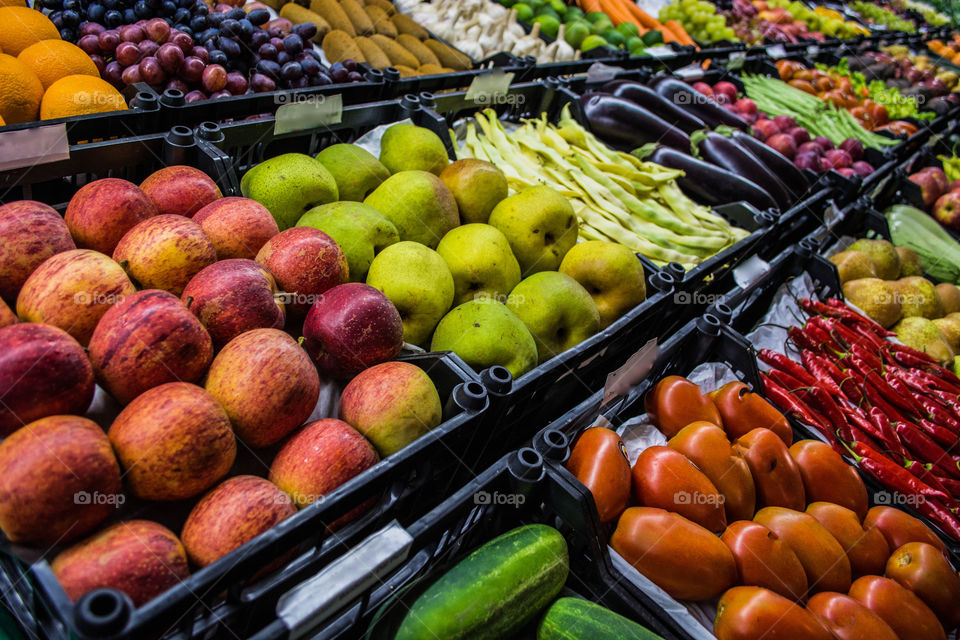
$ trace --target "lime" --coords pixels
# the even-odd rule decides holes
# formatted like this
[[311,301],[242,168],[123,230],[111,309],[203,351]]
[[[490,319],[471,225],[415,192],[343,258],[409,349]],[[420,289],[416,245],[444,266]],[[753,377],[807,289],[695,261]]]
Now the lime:
[[663,43],[662,32],[655,30],[651,30],[641,36],[641,38],[645,46],[654,46]]
[[577,7],[570,7],[565,10],[564,17],[564,22],[568,23],[574,20],[581,19],[585,16],[582,11]]
[[616,29],[626,38],[635,37],[639,37],[639,30],[636,24],[629,22],[622,22],[621,24],[617,25]]
[[566,12],[567,8],[566,3],[562,0],[549,0],[548,4],[561,16]]
[[529,4],[522,2],[518,2],[512,7],[516,12],[517,21],[528,22],[533,18],[533,10]]
[[631,37],[627,38],[624,46],[633,56],[635,50],[646,48],[641,38],[634,36]]
[[566,24],[565,33],[565,39],[568,44],[575,49],[580,49],[582,43],[590,34],[590,27],[584,21],[571,21]]
[[527,0],[533,11],[534,15],[538,15],[540,11],[545,5],[545,0]]
[[591,35],[586,37],[581,44],[581,51],[585,52],[597,47],[604,46],[609,46],[607,41],[602,37],[598,35]]
[[614,28],[612,22],[608,19],[604,20],[598,20],[592,24],[592,33],[596,35],[602,35],[603,32],[610,30]]
[[535,11],[535,16],[540,17],[549,16],[556,20],[559,26],[560,16],[548,5],[544,5],[537,11]]
[[586,14],[586,19],[592,24],[599,20],[603,19],[609,21],[609,17],[605,13],[601,12],[591,12]]
[[550,38],[556,38],[559,28],[560,23],[554,16],[546,15],[540,15],[533,19],[533,24],[540,24],[540,34],[544,35]]
[[614,48],[619,48],[625,44],[626,39],[620,32],[615,29],[608,29],[600,35]]

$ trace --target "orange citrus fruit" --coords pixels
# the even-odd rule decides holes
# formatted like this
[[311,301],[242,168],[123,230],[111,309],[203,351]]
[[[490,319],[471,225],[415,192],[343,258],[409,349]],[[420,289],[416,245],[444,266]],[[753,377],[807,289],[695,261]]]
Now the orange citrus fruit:
[[128,107],[121,93],[109,83],[101,78],[84,75],[69,75],[54,82],[43,95],[40,110],[40,119],[48,119],[121,110],[126,110]]
[[22,51],[17,57],[22,62],[28,66],[39,78],[45,89],[49,88],[56,80],[71,75],[85,75],[99,77],[99,73],[92,59],[81,49],[77,45],[61,40],[45,40],[31,45]]
[[0,47],[5,53],[15,56],[32,44],[43,40],[54,39],[60,39],[59,31],[47,17],[40,12],[30,8],[17,6],[0,7]]
[[43,93],[43,87],[40,81],[30,69],[16,58],[6,54],[0,54],[0,115],[7,124],[14,124],[33,121],[38,118],[40,104]]
[[27,7],[25,0],[0,0],[0,7],[7,7],[11,6],[22,7]]

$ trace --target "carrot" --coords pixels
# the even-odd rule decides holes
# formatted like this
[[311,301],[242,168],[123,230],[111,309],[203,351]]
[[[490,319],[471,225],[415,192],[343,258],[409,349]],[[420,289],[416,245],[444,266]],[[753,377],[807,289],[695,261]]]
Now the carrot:
[[662,26],[660,22],[645,12],[631,0],[626,0],[625,5],[630,14],[640,23],[640,25],[649,30],[659,30]]
[[661,33],[663,42],[665,43],[676,42],[682,44],[679,38],[674,34],[670,28],[665,25],[661,25],[658,29]]
[[582,10],[587,13],[596,12],[602,11],[600,0],[579,0],[580,5]]
[[631,22],[639,26],[629,12],[621,2],[621,0],[600,0],[601,8],[611,19],[614,25],[618,25],[624,22]]
[[689,35],[681,24],[675,20],[668,20],[665,24],[679,40],[681,44],[697,46],[695,42]]

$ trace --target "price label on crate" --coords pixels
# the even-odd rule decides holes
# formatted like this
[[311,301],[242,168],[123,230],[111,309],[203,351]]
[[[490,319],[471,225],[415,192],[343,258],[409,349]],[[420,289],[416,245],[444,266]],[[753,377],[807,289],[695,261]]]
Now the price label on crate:
[[589,67],[587,71],[587,83],[605,83],[614,79],[619,73],[625,70],[622,67],[607,65],[600,62],[596,62]]
[[476,76],[471,83],[465,96],[465,99],[482,104],[493,104],[497,97],[506,95],[514,77],[514,72],[504,72],[500,70],[494,70],[493,72]]
[[737,285],[742,289],[746,289],[770,270],[770,265],[758,256],[754,255],[743,261],[740,265],[733,269],[733,278]]
[[742,69],[744,65],[747,55],[745,51],[739,51],[730,53],[726,66],[728,70],[735,71]]
[[625,364],[609,374],[604,385],[603,404],[607,404],[613,398],[627,394],[631,388],[645,379],[653,367],[659,354],[659,346],[655,338],[646,343],[643,347],[631,356]]
[[815,56],[819,54],[820,53],[820,49],[818,45],[812,45],[807,48],[807,54],[810,56]]
[[787,54],[785,47],[781,44],[777,44],[771,46],[767,48],[767,52],[770,57],[775,59],[779,59],[784,58]]
[[646,48],[642,54],[657,58],[660,58],[674,55],[675,51],[670,47],[666,45],[660,45]]
[[689,82],[690,81],[702,79],[704,76],[704,72],[703,68],[696,64],[692,64],[678,69],[673,73],[683,79]]
[[309,130],[341,123],[343,105],[341,94],[328,95],[279,94],[277,100],[285,99],[286,103],[281,105],[276,112],[274,132],[275,135]]
[[0,170],[4,171],[52,162],[67,160],[70,156],[65,122],[60,124],[41,126],[28,129],[17,130],[0,133]]

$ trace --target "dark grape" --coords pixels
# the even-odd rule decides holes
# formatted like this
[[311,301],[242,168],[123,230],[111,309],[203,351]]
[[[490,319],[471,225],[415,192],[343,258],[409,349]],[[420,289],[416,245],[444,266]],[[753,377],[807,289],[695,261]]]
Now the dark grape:
[[160,46],[155,56],[159,62],[162,69],[169,75],[174,75],[182,68],[185,59],[182,49],[171,41]]
[[227,18],[221,23],[220,30],[220,34],[227,36],[239,36],[242,32],[242,28],[239,22],[231,18]]
[[345,65],[341,62],[334,62],[330,67],[330,72],[332,73],[340,71],[346,69]]
[[196,4],[197,5],[194,11],[194,15],[204,16],[208,16],[209,12],[209,8],[207,4],[201,1]]
[[191,51],[190,55],[199,58],[206,65],[209,61],[209,50],[202,46],[194,46]]
[[348,75],[348,80],[351,82],[359,82],[363,80],[363,76],[357,71],[351,71]]
[[120,40],[125,42],[140,43],[146,36],[143,29],[136,25],[126,25],[119,30]]
[[144,0],[148,6],[152,9],[157,9],[161,6],[162,2],[162,0]]
[[67,10],[80,11],[82,8],[81,2],[78,0],[63,0],[60,6],[61,10]]
[[259,47],[257,52],[260,57],[269,60],[275,60],[277,56],[278,52],[277,48],[271,43],[268,42],[263,44]]
[[190,103],[208,99],[207,96],[203,91],[198,90],[193,90],[185,95],[185,102]]
[[94,63],[97,68],[98,72],[103,77],[105,69],[106,63],[100,55],[94,54],[90,54],[90,58]]
[[91,35],[84,35],[78,40],[77,44],[85,53],[94,54],[100,51],[99,40],[98,36],[90,34]]
[[140,18],[146,19],[153,16],[152,10],[145,0],[138,0],[134,5],[134,11],[136,15]]
[[115,30],[106,30],[99,34],[98,40],[101,51],[108,53],[112,53],[119,43],[119,36]]
[[262,73],[254,73],[251,78],[250,83],[250,87],[256,92],[262,92],[273,91],[276,89],[276,85],[273,79]]
[[181,32],[173,35],[168,41],[176,44],[183,52],[185,56],[192,52],[194,42],[192,37],[188,34],[182,31]]
[[279,64],[270,60],[261,60],[256,67],[256,71],[273,79],[280,77],[281,68]]
[[245,39],[249,39],[254,32],[255,28],[252,23],[248,20],[244,18],[244,19],[238,21],[240,35]]
[[220,37],[217,42],[218,44],[218,48],[226,55],[228,59],[235,59],[240,57],[243,52],[240,44],[230,38]]
[[123,69],[121,76],[123,84],[128,85],[143,81],[139,70],[139,66],[134,65]]
[[353,72],[358,70],[358,65],[356,61],[351,59],[343,61],[343,65],[349,72]]
[[99,36],[99,34],[106,30],[101,24],[93,22],[85,22],[81,27],[81,36],[90,35],[95,35]]
[[43,0],[42,5],[45,9],[55,10],[61,8],[60,0]]
[[304,54],[310,55],[312,57],[322,64],[323,60],[319,51],[315,49],[312,48],[304,50]]
[[178,27],[181,35],[185,35],[191,37],[193,36],[193,32],[187,24],[183,24]]
[[348,81],[349,72],[345,68],[341,66],[338,70],[332,70],[331,75],[332,80],[337,83],[343,83]]
[[210,50],[210,58],[209,62],[212,64],[217,64],[222,66],[227,64],[228,58],[224,52],[220,50]]
[[198,15],[194,15],[191,19],[189,24],[191,29],[195,32],[200,32],[206,29],[208,24],[206,16]]
[[163,1],[159,10],[159,14],[162,16],[172,16],[175,12],[177,8],[175,3],[171,0],[163,0]]
[[295,56],[303,51],[303,41],[300,36],[293,34],[289,34],[282,40],[285,53],[286,51],[290,56]]
[[282,27],[274,25],[266,29],[272,38],[281,38],[286,35],[285,31]]
[[91,5],[87,8],[86,15],[88,20],[92,23],[100,23],[104,18],[106,11],[105,7],[102,4],[96,3]]
[[146,23],[144,30],[149,39],[158,44],[166,42],[170,35],[170,26],[166,21],[161,18],[153,18]]
[[189,10],[181,7],[177,9],[173,16],[174,23],[179,24],[185,24],[190,21],[191,15]]
[[311,23],[301,23],[293,26],[290,33],[295,33],[305,40],[309,40],[315,36],[317,32],[317,28],[315,24]]
[[311,86],[320,86],[332,84],[332,80],[326,75],[322,74],[318,74],[318,75],[310,77],[309,81]]
[[122,74],[123,68],[118,61],[111,61],[106,64],[102,73],[102,77],[116,87],[119,87],[123,85]]
[[74,29],[66,27],[59,30],[60,38],[65,41],[71,41],[75,39],[76,35]]
[[214,39],[219,36],[219,28],[210,27],[206,29],[201,33],[197,35],[197,39],[202,42]]
[[200,81],[205,65],[203,61],[198,57],[190,56],[185,58],[180,71],[180,76],[188,82],[196,82]]
[[141,59],[138,65],[141,78],[146,82],[151,85],[164,83],[166,79],[166,75],[157,58],[153,56],[148,56]]
[[253,25],[260,26],[270,20],[270,12],[266,9],[255,9],[248,14],[247,18]]
[[277,55],[276,60],[278,64],[283,65],[292,60],[292,56],[284,51],[280,51]]
[[122,5],[119,0],[103,0],[103,4],[108,11],[113,10]]
[[130,42],[123,42],[118,45],[115,52],[115,58],[123,66],[130,66],[138,63],[141,58],[142,53],[136,43]]
[[309,76],[317,75],[321,69],[320,63],[310,56],[307,56],[299,61],[304,73]]
[[227,73],[227,82],[225,89],[233,95],[243,95],[248,90],[248,82],[244,74],[236,72]]
[[270,37],[270,43],[279,51],[283,51],[284,46],[282,38],[276,37]]
[[49,18],[54,26],[59,29],[65,26],[63,18],[62,12],[58,11],[50,14]]
[[254,31],[249,40],[249,44],[252,49],[257,49],[264,44],[269,42],[269,37],[263,29],[259,29]]
[[223,14],[217,13],[212,13],[207,16],[210,27],[218,29],[222,23],[224,19]]
[[242,8],[236,7],[227,12],[226,16],[231,19],[239,21],[240,20],[246,18],[247,14]]
[[290,61],[282,65],[281,72],[281,77],[287,80],[295,80],[303,75],[303,69],[299,63]]
[[310,79],[306,76],[302,76],[296,79],[288,81],[288,87],[295,89],[305,88],[310,86]]

